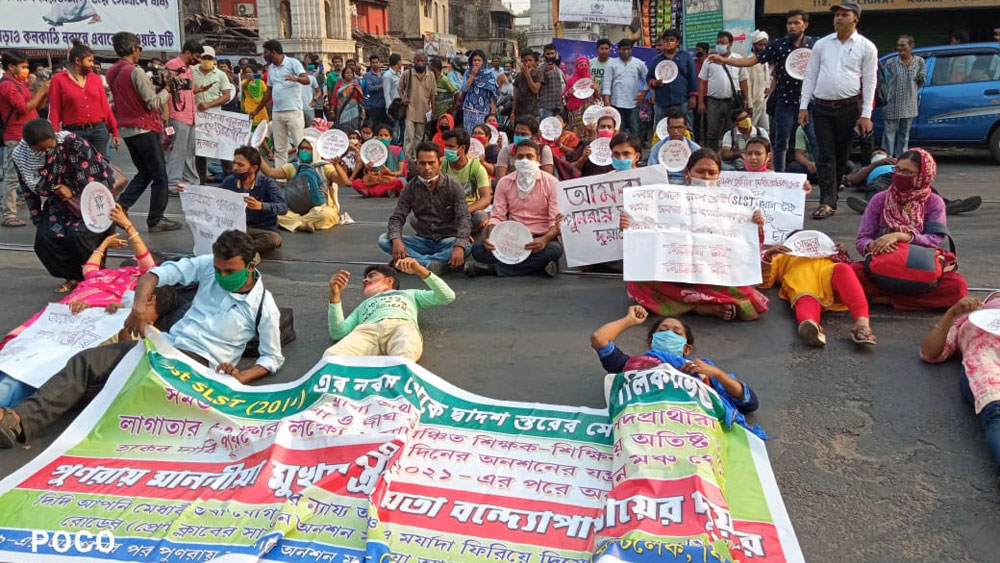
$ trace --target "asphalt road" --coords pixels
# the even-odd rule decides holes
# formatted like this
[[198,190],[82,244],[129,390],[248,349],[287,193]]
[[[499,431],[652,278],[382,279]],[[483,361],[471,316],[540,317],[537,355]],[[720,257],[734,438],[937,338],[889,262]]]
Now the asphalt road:
[[[727,324],[713,319],[691,318],[699,353],[750,382],[761,398],[761,408],[752,419],[774,437],[767,444],[778,483],[807,560],[871,562],[994,562],[1000,552],[1000,509],[997,468],[991,462],[975,417],[958,392],[961,364],[925,365],[918,358],[919,343],[936,320],[937,314],[905,313],[873,307],[871,324],[880,341],[875,352],[859,354],[849,339],[849,315],[828,313],[823,321],[830,341],[825,349],[809,349],[798,340],[792,309],[771,290],[772,309],[758,322]],[[491,398],[602,407],[602,370],[587,340],[594,327],[623,314],[629,303],[621,280],[595,276],[563,274],[556,279],[469,279],[454,273],[446,278],[459,296],[451,306],[427,310],[420,315],[426,348],[420,364],[460,387]],[[365,263],[386,261],[375,244],[395,200],[364,200],[343,189],[340,202],[358,223],[315,234],[285,234],[285,246],[261,267],[265,283],[282,306],[294,307],[298,339],[285,348],[286,366],[266,382],[290,382],[309,369],[329,344],[326,326],[327,281],[332,273],[343,267],[355,274],[343,298],[348,311],[361,300],[360,275]],[[942,152],[936,186],[947,198],[979,194],[991,201],[972,214],[949,218],[962,271],[973,288],[1000,287],[1000,263],[995,253],[1000,194],[994,180],[1000,169],[979,152]],[[0,254],[5,272],[0,278],[0,330],[9,330],[54,299],[51,291],[60,282],[49,277],[30,250],[33,228],[0,229]],[[72,411],[28,448],[0,452],[0,475],[7,475],[47,447],[77,413]],[[806,228],[819,228],[851,248],[860,216],[842,204],[836,217],[819,223],[806,218]],[[151,248],[163,251],[191,251],[189,231],[148,235],[139,227]],[[636,330],[619,340],[626,350],[641,351],[643,330]],[[167,212],[180,215],[179,200],[172,198]],[[145,198],[132,211],[139,224]],[[403,287],[419,287],[419,279],[406,279]],[[128,163],[123,152],[115,162]]]

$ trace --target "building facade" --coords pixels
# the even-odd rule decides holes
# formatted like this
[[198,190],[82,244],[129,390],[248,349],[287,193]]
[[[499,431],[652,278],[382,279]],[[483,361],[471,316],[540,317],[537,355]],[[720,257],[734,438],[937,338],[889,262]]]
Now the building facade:
[[360,30],[372,35],[388,35],[389,31],[389,24],[388,11],[389,5],[388,0],[356,0],[352,3],[354,20],[353,29]]
[[517,47],[514,26],[514,12],[497,0],[468,0],[464,2],[455,2],[452,6],[451,31],[460,39],[462,51],[480,49],[491,56],[495,54],[504,57],[517,56]]
[[274,38],[281,42],[286,52],[298,55],[306,53],[316,53],[327,59],[335,53],[345,57],[354,57],[356,53],[355,43],[352,36],[353,19],[349,0],[256,0],[260,43]]

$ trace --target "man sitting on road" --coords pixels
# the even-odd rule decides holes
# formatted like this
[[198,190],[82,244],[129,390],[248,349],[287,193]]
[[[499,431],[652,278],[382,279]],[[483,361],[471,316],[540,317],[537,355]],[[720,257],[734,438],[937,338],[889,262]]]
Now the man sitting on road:
[[[679,110],[674,110],[667,114],[668,133],[668,137],[661,140],[651,148],[647,162],[648,167],[659,164],[659,154],[662,147],[665,143],[671,140],[683,141],[693,153],[701,148],[698,144],[686,137],[685,133],[687,129],[686,120],[686,115]],[[668,172],[668,177],[671,184],[683,185],[685,180],[685,171],[682,169],[675,172]]]
[[[383,251],[391,254],[394,262],[412,256],[421,265],[439,276],[449,269],[457,269],[463,266],[471,231],[471,223],[465,192],[457,180],[441,173],[441,155],[439,147],[433,143],[425,141],[416,146],[417,174],[405,187],[388,222],[388,232],[379,236],[378,245]],[[402,229],[411,210],[415,218],[413,226],[417,235],[402,235]]]
[[331,338],[340,341],[326,350],[325,355],[380,355],[401,356],[416,362],[422,354],[422,340],[417,319],[419,311],[427,307],[451,303],[456,298],[453,290],[439,277],[421,265],[413,258],[403,258],[395,262],[395,268],[407,274],[415,274],[425,281],[430,290],[399,290],[399,280],[396,271],[386,264],[366,267],[363,285],[363,293],[366,298],[345,320],[341,303],[341,294],[350,279],[350,273],[342,269],[330,279],[330,303],[328,311],[329,330]]
[[[196,362],[232,376],[241,383],[246,383],[277,371],[284,362],[281,352],[278,309],[272,297],[265,289],[252,260],[255,251],[252,239],[246,233],[230,230],[221,234],[213,245],[213,254],[167,262],[145,273],[137,284],[132,312],[125,322],[125,329],[131,334],[143,335],[157,314],[150,298],[156,287],[199,283],[198,291],[187,313],[163,335],[168,342]],[[16,407],[0,411],[0,448],[9,448],[19,443],[26,443],[77,403],[86,392],[100,389],[124,356],[137,344],[132,341],[83,350],[69,359],[67,365]],[[260,355],[252,367],[241,371],[235,365],[242,356],[246,343],[259,334]]]
[[[564,251],[558,241],[560,216],[556,192],[556,177],[539,169],[540,146],[528,138],[519,142],[516,147],[515,164],[516,172],[499,179],[490,220],[487,228],[485,241],[476,243],[472,249],[472,259],[466,261],[465,272],[470,277],[487,273],[503,276],[513,276],[543,273],[549,277],[555,277],[558,272],[558,261]],[[516,221],[527,227],[534,239],[524,247],[532,253],[519,264],[504,264],[494,255],[495,247],[489,238],[494,227],[502,221]]]
[[286,214],[288,210],[283,191],[276,181],[261,172],[261,155],[254,147],[242,146],[235,149],[233,163],[233,174],[225,179],[219,187],[235,192],[245,194],[247,232],[252,238],[255,251],[263,255],[281,247],[282,241],[278,225],[278,216]]
[[464,190],[472,225],[472,236],[476,237],[485,227],[490,215],[486,211],[492,201],[492,190],[490,178],[485,168],[478,158],[469,158],[470,138],[468,133],[463,129],[452,129],[441,135],[444,143],[444,160],[446,164],[444,171],[446,175],[458,181]]

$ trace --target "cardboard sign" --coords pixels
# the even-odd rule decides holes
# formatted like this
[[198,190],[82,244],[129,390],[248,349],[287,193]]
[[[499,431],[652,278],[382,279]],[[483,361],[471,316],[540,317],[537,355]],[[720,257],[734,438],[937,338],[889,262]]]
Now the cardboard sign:
[[612,160],[612,154],[610,144],[610,139],[606,138],[597,138],[589,144],[590,151],[589,160],[596,165],[601,166],[607,166],[611,164]]
[[588,107],[583,113],[582,120],[585,125],[595,125],[601,114],[604,108],[602,105],[596,104]]
[[191,229],[194,240],[194,255],[211,254],[212,245],[221,233],[227,230],[246,231],[245,194],[238,193],[221,188],[197,185],[187,185],[181,193],[181,203],[186,222]]
[[195,152],[196,156],[219,159],[228,161],[232,160],[236,148],[243,146],[246,140],[250,138],[251,122],[248,115],[234,112],[222,111],[197,112],[195,124],[196,148]]
[[543,119],[539,125],[539,130],[543,139],[554,141],[559,138],[563,131],[563,125],[560,119],[553,116]]
[[315,148],[322,159],[331,159],[339,157],[345,153],[350,145],[350,141],[347,135],[344,131],[337,129],[330,129],[320,135]]
[[110,190],[103,184],[96,182],[89,182],[81,193],[80,205],[82,219],[86,228],[90,231],[96,233],[102,233],[108,230],[112,225],[111,212],[115,207],[114,198]]
[[592,78],[581,78],[573,85],[573,96],[579,99],[588,99],[592,97],[595,91],[594,86],[594,82]]

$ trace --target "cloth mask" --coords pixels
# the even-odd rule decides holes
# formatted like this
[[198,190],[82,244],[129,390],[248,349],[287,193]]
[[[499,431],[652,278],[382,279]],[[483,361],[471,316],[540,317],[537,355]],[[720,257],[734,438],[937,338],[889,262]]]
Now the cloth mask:
[[797,41],[802,35],[801,31],[800,33],[790,33],[786,35],[786,39],[791,42],[793,43]]
[[308,163],[312,162],[313,158],[312,152],[304,150],[298,150],[298,158],[301,162]]
[[768,171],[766,159],[765,160],[760,168],[751,168],[749,161],[745,161],[745,165],[746,171],[751,172],[766,172]]
[[689,178],[688,185],[694,186],[707,187],[714,187],[718,185],[718,180],[705,180],[697,178]]
[[599,130],[597,133],[597,137],[600,138],[606,138],[611,139],[614,135],[614,131],[608,130]]
[[513,137],[513,145],[517,146],[521,141],[528,140],[532,137],[528,136],[525,136],[515,135]]
[[233,174],[238,180],[242,181],[248,178],[250,174],[250,172],[249,171],[241,172],[235,172],[234,170]]
[[387,147],[389,147],[391,143],[391,139],[380,139],[381,142]]
[[203,71],[208,72],[215,68],[215,60],[201,60],[200,66]]
[[414,65],[414,69],[416,73],[421,74],[425,72],[427,67],[426,65]]
[[476,135],[471,138],[478,140],[480,143],[484,145],[484,147],[489,144],[488,141],[488,137],[481,135]]
[[524,158],[515,161],[514,166],[517,173],[516,176],[517,188],[519,193],[519,197],[523,199],[532,191],[536,183],[540,170],[540,162]]
[[267,64],[273,64],[273,55],[267,53],[262,56]]
[[445,162],[450,163],[456,162],[459,157],[457,149],[444,149],[444,158]]
[[752,120],[751,118],[748,118],[741,120],[738,122],[738,126],[743,129],[750,129],[752,126]]
[[425,186],[428,186],[435,182],[439,177],[439,175],[436,175],[430,178],[425,178],[421,176],[418,175],[417,177],[420,182]]
[[916,183],[917,175],[905,175],[895,172],[892,175],[892,185],[893,185],[903,192],[910,191],[915,189]]
[[654,333],[652,337],[652,341],[651,345],[653,350],[669,353],[679,356],[683,356],[683,352],[687,342],[686,338],[670,330],[665,330]]
[[91,66],[81,66],[80,69],[80,74],[84,76],[85,76],[93,72],[93,67]]
[[723,56],[726,55],[729,51],[729,46],[725,45],[716,45],[715,48],[716,53]]
[[224,275],[219,273],[218,271],[215,271],[215,281],[226,291],[232,293],[242,288],[247,282],[249,278],[249,267]]
[[613,157],[611,164],[615,171],[619,171],[628,170],[632,168],[633,164],[633,159],[621,159]]
[[27,69],[21,69],[18,74],[19,79],[21,80],[25,80],[28,78],[29,74],[29,70]]

